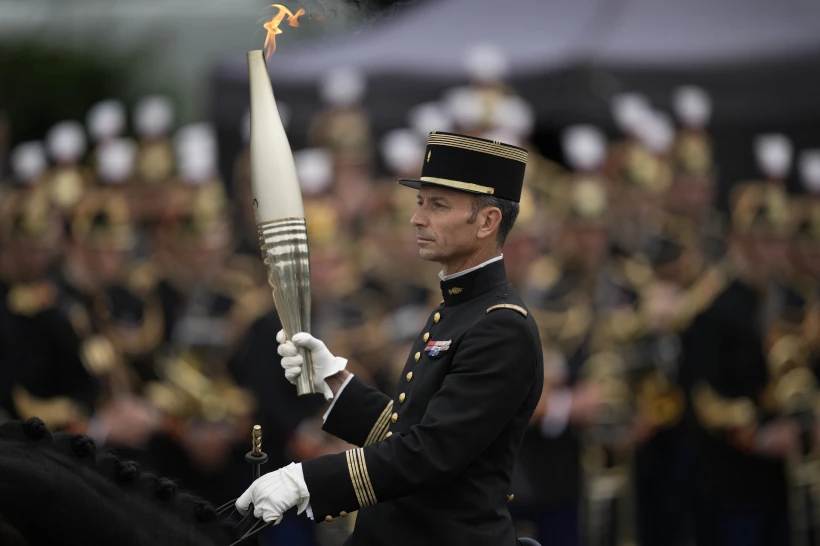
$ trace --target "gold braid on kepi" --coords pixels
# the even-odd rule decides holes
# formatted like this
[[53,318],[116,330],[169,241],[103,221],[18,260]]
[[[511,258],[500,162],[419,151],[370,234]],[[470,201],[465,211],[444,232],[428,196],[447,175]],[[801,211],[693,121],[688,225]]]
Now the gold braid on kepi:
[[450,133],[432,132],[428,137],[420,179],[398,179],[399,184],[418,189],[423,185],[431,185],[454,189],[471,193],[489,195],[516,202],[520,202],[528,156],[528,150],[496,141]]

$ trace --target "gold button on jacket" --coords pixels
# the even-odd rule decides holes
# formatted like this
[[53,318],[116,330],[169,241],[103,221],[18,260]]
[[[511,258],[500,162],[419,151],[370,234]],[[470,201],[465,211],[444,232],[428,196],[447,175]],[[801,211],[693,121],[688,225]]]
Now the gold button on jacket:
[[399,396],[399,402],[402,403],[404,402],[406,398],[406,394],[405,393],[401,393]]
[[425,333],[423,337],[423,341],[425,342],[429,341],[430,337],[430,333],[428,332],[426,333]]
[[412,380],[413,374],[413,372],[411,371],[406,374],[406,379],[408,382]]
[[441,316],[439,312],[436,312],[433,318],[434,319],[434,323],[439,323]]
[[417,363],[420,360],[421,356],[421,352],[416,352],[414,356],[414,359]]
[[393,413],[391,417],[391,422],[395,424],[398,420],[399,417],[397,413]]

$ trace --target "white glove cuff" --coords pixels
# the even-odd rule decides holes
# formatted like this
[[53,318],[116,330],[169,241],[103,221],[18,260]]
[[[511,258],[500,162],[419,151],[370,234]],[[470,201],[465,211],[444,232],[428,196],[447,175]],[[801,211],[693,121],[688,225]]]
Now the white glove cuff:
[[326,369],[322,370],[324,376],[320,377],[315,377],[316,384],[316,388],[322,391],[326,400],[331,400],[334,396],[332,391],[326,382],[326,378],[330,377],[345,369],[348,362],[347,359],[340,357],[334,357]]
[[283,477],[292,483],[297,489],[299,493],[299,500],[297,504],[298,514],[301,514],[309,505],[310,496],[306,484],[302,468],[300,463],[292,463],[285,467],[281,470]]

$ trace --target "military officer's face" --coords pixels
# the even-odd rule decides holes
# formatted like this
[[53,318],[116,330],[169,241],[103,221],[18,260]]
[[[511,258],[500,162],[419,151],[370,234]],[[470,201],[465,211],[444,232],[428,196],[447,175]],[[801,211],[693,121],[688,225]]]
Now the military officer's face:
[[418,208],[410,220],[416,229],[416,242],[419,248],[419,256],[425,260],[445,263],[473,255],[483,246],[494,241],[497,226],[488,228],[487,209],[479,212],[476,220],[471,223],[473,198],[469,193],[432,186],[423,186],[419,191],[417,198]]

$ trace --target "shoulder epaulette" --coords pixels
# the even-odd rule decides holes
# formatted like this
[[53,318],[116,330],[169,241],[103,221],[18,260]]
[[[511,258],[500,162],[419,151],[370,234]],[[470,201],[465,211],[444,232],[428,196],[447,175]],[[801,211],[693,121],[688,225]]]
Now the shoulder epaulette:
[[528,311],[522,307],[517,305],[511,304],[499,304],[489,307],[486,312],[487,313],[500,309],[510,309],[515,311],[519,313],[526,318],[528,315]]

